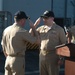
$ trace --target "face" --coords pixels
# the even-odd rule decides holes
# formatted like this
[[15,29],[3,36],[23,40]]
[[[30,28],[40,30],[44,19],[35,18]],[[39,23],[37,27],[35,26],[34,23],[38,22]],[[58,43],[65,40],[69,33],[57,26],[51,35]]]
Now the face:
[[49,24],[52,22],[53,22],[54,18],[53,17],[49,17],[47,18],[43,18],[44,24],[48,25]]

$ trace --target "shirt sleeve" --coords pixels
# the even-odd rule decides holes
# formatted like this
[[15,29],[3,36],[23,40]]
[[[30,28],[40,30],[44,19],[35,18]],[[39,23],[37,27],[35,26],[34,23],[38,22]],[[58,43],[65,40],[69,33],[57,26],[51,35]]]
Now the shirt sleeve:
[[21,32],[20,31],[21,37],[22,35],[23,40],[27,41],[33,44],[34,43],[36,42],[37,38],[33,36],[27,31],[26,30]]
[[66,35],[63,28],[61,28],[59,32],[59,35],[61,44],[63,44],[67,43],[67,40]]
[[6,43],[4,33],[3,34],[1,42],[2,48],[4,52],[5,50],[5,45]]

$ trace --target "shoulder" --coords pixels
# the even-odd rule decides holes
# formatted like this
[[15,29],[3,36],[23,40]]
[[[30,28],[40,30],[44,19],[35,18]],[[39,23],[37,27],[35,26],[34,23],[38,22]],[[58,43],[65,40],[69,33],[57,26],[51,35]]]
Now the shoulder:
[[60,25],[56,24],[55,24],[57,28],[63,29]]
[[54,28],[59,31],[64,31],[64,28],[63,28],[57,24],[55,24]]
[[9,31],[9,29],[10,31],[12,26],[9,26],[5,28],[3,32],[5,33]]
[[68,29],[71,30],[75,30],[75,26],[72,26]]
[[68,28],[68,32],[72,33],[75,32],[75,26],[72,26]]
[[75,26],[73,26],[69,28],[68,33],[75,36]]

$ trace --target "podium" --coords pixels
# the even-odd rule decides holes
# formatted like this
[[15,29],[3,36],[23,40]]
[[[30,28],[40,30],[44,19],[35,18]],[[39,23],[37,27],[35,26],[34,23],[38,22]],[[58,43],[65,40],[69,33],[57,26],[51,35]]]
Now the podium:
[[65,75],[75,75],[75,62],[74,61],[66,60],[65,61]]
[[75,44],[71,43],[63,45],[61,45],[56,47],[56,53],[61,56],[64,56],[65,58],[65,75],[75,75]]

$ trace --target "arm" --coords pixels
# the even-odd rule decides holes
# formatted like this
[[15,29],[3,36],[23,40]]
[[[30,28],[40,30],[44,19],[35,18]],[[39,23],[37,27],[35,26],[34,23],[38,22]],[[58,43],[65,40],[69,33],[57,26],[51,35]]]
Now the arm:
[[65,57],[66,60],[75,61],[75,44],[71,43],[67,43],[69,44],[66,44],[62,47],[61,45],[59,49],[58,47],[56,50],[58,55],[66,56]]
[[38,18],[34,24],[33,26],[33,22],[32,24],[31,20],[29,20],[31,29],[30,29],[29,33],[33,34],[32,35],[32,36],[36,36],[38,40],[37,39],[37,44],[40,44],[40,37],[38,33],[35,28],[37,27],[37,26],[40,22],[40,18]]
[[[59,32],[60,44],[66,44],[67,42],[66,34],[65,33],[63,28],[61,28]],[[63,35],[63,36],[62,37],[62,35]],[[62,38],[63,38],[63,39],[62,40]]]
[[7,57],[8,56],[5,50],[3,50],[4,56]]
[[6,52],[4,43],[3,40],[4,42],[3,38],[1,42],[2,48],[4,50],[2,50],[4,54],[5,57],[7,57],[7,53]]
[[[40,17],[35,21],[34,26],[35,28],[35,30],[40,23],[41,19]],[[32,27],[29,31],[34,37],[34,34],[32,30]]]
[[34,24],[35,28],[40,24],[41,18],[39,17],[35,22]]
[[37,33],[34,25],[31,20],[29,20],[30,26],[34,35],[34,36],[38,37],[38,33]]
[[40,38],[37,31],[36,30],[34,25],[31,20],[29,20],[30,26],[34,35],[37,39],[36,44],[40,44]]
[[60,56],[65,56],[70,57],[70,51],[68,47],[64,44],[62,45],[60,45],[56,47],[56,54]]
[[71,43],[65,45],[69,48],[70,53],[70,57],[74,57],[75,59],[75,44]]
[[75,44],[71,43],[67,43],[69,44],[60,45],[56,47],[56,53],[59,55],[69,57],[75,57]]

